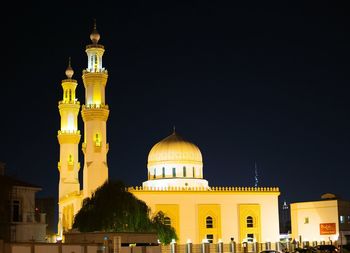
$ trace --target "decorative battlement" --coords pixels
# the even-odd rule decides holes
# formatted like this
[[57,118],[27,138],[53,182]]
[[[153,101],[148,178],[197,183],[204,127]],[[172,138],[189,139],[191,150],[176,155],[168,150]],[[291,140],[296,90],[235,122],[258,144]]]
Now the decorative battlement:
[[102,104],[89,104],[85,105],[82,105],[82,109],[107,109],[107,110],[109,109],[108,105]]
[[70,100],[72,101],[66,100],[68,101],[61,100],[60,102],[59,100],[59,105],[64,104],[81,105],[79,104],[81,103],[77,100]]
[[69,78],[65,79],[64,79],[60,82],[65,83],[72,83],[77,84],[77,80]]
[[105,105],[91,104],[86,106],[84,105],[83,104],[81,114],[84,122],[88,121],[95,120],[107,121],[109,114],[109,112],[108,105]]
[[72,134],[76,135],[76,134],[80,135],[80,130],[59,130],[58,133],[58,135],[65,134]]
[[92,72],[88,69],[85,69],[81,72],[83,72],[83,75],[87,74],[102,73],[108,75],[108,71],[105,69],[104,68],[100,69],[100,70],[96,72]]
[[95,48],[100,48],[104,49],[104,46],[100,44],[88,44],[90,45],[86,45],[86,49]]
[[63,131],[58,131],[58,133],[57,137],[60,144],[78,144],[80,140],[81,135],[79,130],[61,130]]
[[147,187],[138,186],[134,187],[128,187],[128,191],[134,192],[151,191],[164,191],[168,192],[170,191],[181,192],[185,191],[190,192],[270,192],[279,193],[279,187],[207,187],[209,188],[201,187]]

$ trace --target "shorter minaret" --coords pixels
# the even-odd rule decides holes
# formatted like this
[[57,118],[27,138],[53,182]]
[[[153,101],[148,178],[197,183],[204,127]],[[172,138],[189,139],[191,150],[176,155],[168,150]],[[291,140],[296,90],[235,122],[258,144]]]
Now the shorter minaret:
[[81,137],[78,128],[78,115],[80,108],[80,104],[75,95],[75,91],[77,86],[77,81],[72,78],[74,72],[71,66],[69,58],[69,63],[65,72],[67,79],[62,80],[63,97],[58,106],[61,119],[61,126],[57,136],[60,146],[60,156],[58,165],[59,175],[59,235],[66,229],[71,228],[72,218],[75,211],[71,209],[68,214],[64,209],[62,199],[70,195],[80,193],[79,177],[78,176],[80,167],[78,151],[78,147]]

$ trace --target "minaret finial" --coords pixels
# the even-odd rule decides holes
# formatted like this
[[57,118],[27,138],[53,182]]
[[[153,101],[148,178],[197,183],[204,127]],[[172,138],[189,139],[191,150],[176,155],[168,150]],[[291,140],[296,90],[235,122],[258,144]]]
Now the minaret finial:
[[96,18],[94,18],[94,30],[97,30]]
[[173,127],[173,134],[176,134],[176,128],[174,124]]
[[97,30],[96,19],[94,19],[94,23],[93,30],[90,36],[90,38],[93,43],[93,44],[97,44],[100,38],[100,35]]
[[71,57],[69,57],[68,66],[65,72],[66,75],[68,79],[71,79],[74,73],[74,72],[71,66]]

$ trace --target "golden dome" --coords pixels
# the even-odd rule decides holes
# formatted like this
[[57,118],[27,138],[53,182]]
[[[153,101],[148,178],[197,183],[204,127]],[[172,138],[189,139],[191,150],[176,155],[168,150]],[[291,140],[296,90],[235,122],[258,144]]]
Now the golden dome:
[[165,164],[163,165],[170,164],[198,164],[202,165],[202,156],[200,151],[198,147],[194,144],[190,142],[185,140],[174,131],[171,135],[162,140],[153,146],[149,153],[148,158],[148,168],[158,165]]

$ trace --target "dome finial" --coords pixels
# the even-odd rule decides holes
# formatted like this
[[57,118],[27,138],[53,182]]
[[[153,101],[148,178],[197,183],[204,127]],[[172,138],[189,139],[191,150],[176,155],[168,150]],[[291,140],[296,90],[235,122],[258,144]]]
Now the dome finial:
[[173,134],[176,134],[176,127],[177,126],[173,125]]
[[97,30],[96,19],[94,19],[94,23],[93,30],[90,36],[90,38],[93,43],[93,44],[97,44],[100,38],[100,35]]
[[68,67],[67,68],[65,72],[66,75],[68,79],[71,79],[74,73],[74,72],[71,66],[71,57],[69,57]]

